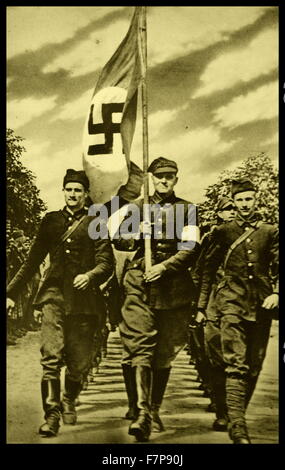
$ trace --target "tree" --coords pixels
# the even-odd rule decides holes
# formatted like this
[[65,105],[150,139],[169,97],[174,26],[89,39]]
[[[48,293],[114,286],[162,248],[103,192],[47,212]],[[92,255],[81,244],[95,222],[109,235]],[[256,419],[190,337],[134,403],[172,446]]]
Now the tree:
[[21,144],[24,139],[16,135],[12,129],[7,129],[6,136],[6,172],[7,190],[7,224],[8,250],[12,243],[13,233],[14,229],[21,229],[26,237],[33,238],[36,229],[41,219],[42,212],[46,210],[46,206],[39,195],[39,190],[35,184],[35,177],[33,173],[25,167],[21,161],[22,154],[27,150]]
[[206,190],[206,199],[199,207],[200,222],[202,226],[208,224],[216,218],[217,203],[220,197],[225,196],[230,196],[232,178],[233,179],[244,177],[250,178],[257,190],[257,209],[260,215],[261,219],[267,222],[276,224],[278,221],[278,172],[274,167],[268,155],[261,153],[257,155],[249,157],[238,167],[232,171],[226,170],[221,173],[217,182],[209,186]]

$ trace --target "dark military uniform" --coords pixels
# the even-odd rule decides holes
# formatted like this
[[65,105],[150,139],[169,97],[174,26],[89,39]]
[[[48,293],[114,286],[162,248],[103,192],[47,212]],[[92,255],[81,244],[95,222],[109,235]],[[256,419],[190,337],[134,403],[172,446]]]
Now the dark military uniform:
[[[114,264],[112,248],[109,239],[92,240],[88,234],[88,227],[93,217],[88,216],[85,208],[73,214],[66,206],[63,210],[47,213],[42,220],[38,233],[29,253],[27,260],[8,286],[7,296],[16,299],[21,290],[31,278],[48,253],[50,254],[50,266],[34,302],[35,306],[42,309],[41,352],[42,356],[41,363],[43,367],[42,391],[44,408],[47,415],[53,409],[58,410],[60,406],[58,402],[60,389],[60,371],[64,361],[67,366],[65,381],[65,394],[69,393],[71,401],[75,399],[81,389],[81,382],[90,365],[93,338],[96,328],[101,327],[101,319],[105,312],[103,296],[99,287],[112,273]],[[90,280],[86,290],[78,290],[73,287],[73,280],[79,274],[87,274]],[[83,220],[78,227],[63,243],[59,244],[60,236],[70,228],[74,221],[83,216]]]
[[[187,340],[187,327],[189,320],[190,306],[193,296],[193,291],[191,287],[192,280],[188,268],[194,264],[197,256],[197,246],[192,245],[192,249],[186,249],[179,250],[178,246],[181,241],[180,237],[175,234],[173,239],[166,239],[167,223],[170,219],[169,212],[173,210],[174,218],[174,228],[176,223],[176,213],[175,209],[178,204],[183,208],[183,220],[186,225],[197,225],[196,206],[178,197],[174,194],[162,201],[158,194],[154,194],[150,199],[150,204],[161,204],[153,214],[153,223],[155,218],[161,222],[160,232],[161,239],[151,239],[152,259],[152,265],[163,263],[167,270],[160,279],[154,282],[146,284],[144,280],[144,252],[143,241],[139,241],[139,247],[133,259],[127,267],[123,282],[125,300],[122,311],[123,320],[119,326],[124,347],[123,358],[123,363],[129,363],[133,365],[142,364],[159,368],[169,367],[172,361]],[[143,199],[137,203],[142,214]]]
[[227,420],[225,389],[225,383],[226,379],[225,374],[225,364],[223,356],[221,340],[221,312],[217,309],[216,298],[217,287],[222,276],[222,270],[218,268],[215,281],[213,285],[206,311],[206,321],[204,329],[206,354],[209,362],[208,372],[212,395],[211,396],[215,405],[216,419],[213,424],[213,428],[216,430],[225,430],[225,424]]
[[226,254],[233,242],[252,227],[257,229],[234,249],[229,257],[222,276],[215,293],[215,306],[221,318],[221,337],[223,356],[226,367],[227,382],[226,387],[228,412],[232,424],[240,422],[244,426],[244,419],[243,412],[253,392],[265,356],[271,325],[271,315],[270,311],[263,309],[262,304],[265,298],[277,290],[276,280],[278,272],[278,238],[276,228],[269,224],[259,222],[254,214],[250,219],[246,220],[239,216],[233,221],[217,227],[213,234],[210,246],[206,255],[198,308],[206,309],[213,282],[218,268],[223,264]]
[[[200,375],[208,388],[210,396],[211,402],[208,409],[215,409],[216,414],[216,418],[213,424],[214,430],[221,431],[225,431],[227,427],[227,420],[225,384],[226,379],[225,372],[225,364],[223,358],[220,327],[221,313],[217,308],[216,303],[216,294],[217,286],[222,279],[223,275],[223,271],[220,266],[216,273],[208,303],[206,310],[206,319],[203,330],[204,335],[205,353],[205,359],[202,355],[203,361],[203,365]],[[204,236],[201,242],[201,252],[193,273],[192,274],[193,280],[197,286],[198,290],[200,290],[203,271],[205,263],[205,257],[210,246],[213,234],[217,226],[224,222],[224,217],[228,220],[232,219],[234,215],[234,201],[230,198],[225,196],[220,198],[217,204],[217,219],[210,224],[211,228],[209,232]],[[227,216],[222,214],[222,212],[227,211]]]
[[[153,282],[146,283],[144,279],[145,264],[144,257],[144,240],[136,241],[134,247],[137,251],[132,261],[128,264],[123,280],[123,285],[125,300],[122,309],[122,320],[119,325],[123,348],[123,372],[129,400],[130,412],[126,417],[135,418],[137,414],[132,410],[137,408],[144,418],[139,418],[132,429],[132,424],[129,433],[137,436],[141,433],[143,439],[147,437],[149,428],[148,419],[149,406],[151,402],[153,420],[158,424],[159,430],[163,429],[158,414],[168,380],[172,362],[187,340],[187,332],[190,314],[190,307],[193,296],[193,283],[188,268],[193,265],[198,255],[199,243],[192,241],[181,243],[183,230],[185,226],[193,227],[195,233],[197,222],[197,208],[192,204],[178,197],[173,193],[164,199],[157,192],[149,199],[152,207],[151,222],[153,231],[151,240],[152,266],[161,263],[165,266],[165,271],[159,279]],[[143,199],[137,202],[140,212],[140,221],[143,221]],[[164,165],[166,159],[161,158],[155,161]],[[153,381],[151,397],[147,394]]]
[[[208,409],[210,411],[216,408],[217,399],[215,400],[214,384],[213,382],[217,375],[216,370],[217,363],[223,363],[219,338],[219,328],[217,324],[217,317],[214,299],[214,285],[207,308],[207,317],[206,321],[198,325],[194,322],[190,331],[192,343],[190,348],[192,357],[195,361],[195,365],[202,382],[201,386],[209,397],[210,401]],[[191,272],[193,281],[196,287],[198,293],[200,292],[201,282],[207,250],[211,242],[212,232],[208,232],[201,240],[201,252],[193,270]]]
[[[272,225],[263,222],[259,225],[256,218],[247,221],[237,216],[235,220],[217,227],[212,237],[211,245],[205,258],[204,272],[199,303],[200,308],[206,308],[212,283],[217,270],[222,263],[231,244],[245,231],[252,227],[258,227],[254,232],[232,252],[229,259],[221,281],[217,288],[216,300],[217,308],[222,315],[236,315],[249,322],[255,322],[266,316],[266,312],[260,309],[264,299],[273,292],[272,279],[277,278],[278,272],[278,240],[277,229]],[[277,283],[273,291],[278,292]]]

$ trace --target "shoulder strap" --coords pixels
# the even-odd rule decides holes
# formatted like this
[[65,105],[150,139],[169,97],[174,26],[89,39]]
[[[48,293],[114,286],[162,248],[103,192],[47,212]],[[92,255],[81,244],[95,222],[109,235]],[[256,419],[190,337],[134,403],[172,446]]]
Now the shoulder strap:
[[[84,213],[81,218],[73,222],[69,229],[68,229],[63,233],[59,239],[59,241],[55,248],[49,253],[50,256],[54,254],[58,249],[63,242],[76,230],[84,219],[85,219],[86,215]],[[44,273],[40,281],[38,286],[36,295],[35,295],[34,299],[37,299],[39,293],[41,289],[51,270],[51,262],[48,267]]]
[[61,235],[58,243],[55,248],[54,248],[50,254],[50,255],[55,253],[62,243],[68,239],[71,234],[75,232],[75,231],[86,217],[86,214],[85,214],[81,216],[81,218],[73,222],[73,224]]
[[60,239],[60,243],[63,243],[79,226],[84,219],[85,219],[86,215],[87,214],[85,214],[81,216],[81,218],[73,222],[73,224],[61,235]]
[[256,227],[252,227],[248,230],[241,234],[232,244],[229,248],[226,254],[226,256],[223,265],[223,269],[225,270],[228,260],[233,250],[238,246],[247,238],[254,232],[259,228],[262,222],[258,222],[256,225]]

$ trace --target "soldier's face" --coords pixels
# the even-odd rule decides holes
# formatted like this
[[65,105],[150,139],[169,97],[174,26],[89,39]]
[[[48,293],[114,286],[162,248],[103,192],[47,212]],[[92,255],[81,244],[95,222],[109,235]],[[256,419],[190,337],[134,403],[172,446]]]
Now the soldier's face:
[[64,192],[65,202],[67,206],[68,207],[72,210],[79,210],[83,208],[85,204],[87,196],[88,195],[83,185],[80,183],[72,182],[68,182],[65,186],[63,190]]
[[230,206],[218,212],[219,217],[225,222],[226,222],[230,221],[234,219],[236,214],[236,210],[235,207],[231,206]]
[[167,172],[163,173],[159,173],[154,175],[152,175],[152,180],[154,185],[155,191],[163,195],[168,195],[172,193],[175,186],[178,180],[175,173],[172,173]]
[[244,217],[249,217],[253,212],[255,208],[256,199],[254,191],[247,191],[236,194],[233,199],[237,210],[243,218]]

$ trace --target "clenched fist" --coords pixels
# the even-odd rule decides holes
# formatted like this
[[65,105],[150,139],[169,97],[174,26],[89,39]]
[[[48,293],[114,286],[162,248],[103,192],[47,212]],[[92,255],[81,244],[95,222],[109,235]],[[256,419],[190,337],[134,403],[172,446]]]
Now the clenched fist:
[[73,283],[73,287],[79,290],[85,290],[87,287],[90,281],[90,279],[88,275],[86,274],[78,274],[74,279]]
[[264,303],[263,301],[262,307],[265,309],[272,309],[278,307],[279,301],[279,295],[275,293],[272,294],[265,298]]
[[161,263],[160,263],[153,266],[145,273],[144,278],[146,282],[152,282],[158,280],[163,274],[166,270],[166,267]]

